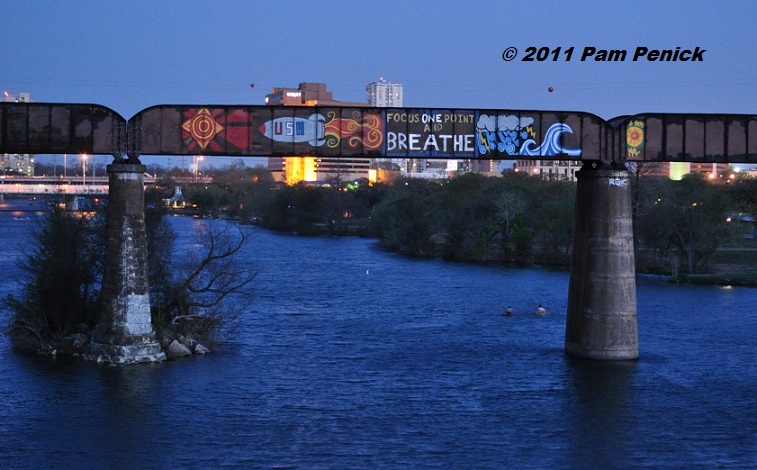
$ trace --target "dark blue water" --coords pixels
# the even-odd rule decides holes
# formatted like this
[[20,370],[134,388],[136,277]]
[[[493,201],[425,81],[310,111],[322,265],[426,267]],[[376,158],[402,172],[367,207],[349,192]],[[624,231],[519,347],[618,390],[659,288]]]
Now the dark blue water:
[[[254,282],[255,300],[245,308],[236,338],[219,346],[209,355],[159,364],[117,368],[77,362],[49,362],[12,353],[5,338],[0,338],[0,456],[3,468],[489,468],[751,468],[757,460],[757,289],[675,286],[655,278],[641,278],[637,286],[641,360],[629,363],[605,363],[570,359],[563,352],[568,273],[535,268],[491,267],[409,259],[377,249],[371,240],[351,238],[302,238],[277,235],[246,226],[251,242],[243,258],[260,272]],[[14,220],[9,213],[0,213],[0,259],[7,274],[0,281],[2,296],[16,288],[12,263],[32,221]],[[171,219],[183,233],[189,233],[196,220]],[[543,318],[534,313],[539,302],[550,310]],[[518,313],[511,318],[500,315],[507,305]]]

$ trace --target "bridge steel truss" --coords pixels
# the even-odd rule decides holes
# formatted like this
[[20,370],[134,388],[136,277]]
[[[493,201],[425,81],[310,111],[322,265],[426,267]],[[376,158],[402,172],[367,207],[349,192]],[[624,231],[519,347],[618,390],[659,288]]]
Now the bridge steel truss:
[[599,162],[616,168],[628,161],[655,162],[757,163],[757,115],[707,114],[643,114],[619,117],[606,121],[590,113],[555,111],[475,109],[335,107],[290,107],[218,105],[160,105],[144,109],[128,120],[109,108],[94,104],[24,103],[2,102],[0,106],[0,153],[74,153],[103,154],[136,159],[141,155],[284,156],[404,158],[443,159],[567,159]]
[[286,156],[305,155],[324,158],[519,159],[582,160],[578,175],[574,233],[565,334],[566,353],[599,360],[633,360],[638,358],[637,309],[629,175],[626,162],[757,163],[757,115],[705,114],[642,114],[618,117],[607,121],[588,113],[555,111],[342,107],[285,107],[205,105],[159,105],[142,110],[128,121],[107,107],[91,104],[29,103],[4,103],[0,103],[0,153],[78,153],[114,155],[115,161],[109,167],[108,259],[104,282],[103,310],[86,358],[94,361],[122,364],[164,360],[150,320],[144,221],[144,166],[139,163],[139,155]]

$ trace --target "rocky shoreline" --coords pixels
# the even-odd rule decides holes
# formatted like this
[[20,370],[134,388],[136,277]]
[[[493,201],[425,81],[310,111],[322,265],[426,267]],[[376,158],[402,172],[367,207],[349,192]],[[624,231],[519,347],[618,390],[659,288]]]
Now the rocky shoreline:
[[[54,358],[69,357],[82,360],[89,351],[91,332],[85,325],[81,325],[78,331],[52,341],[44,341],[28,336],[13,336],[12,345],[15,350],[24,353]],[[160,341],[161,349],[169,360],[195,355],[203,355],[212,352],[207,346],[194,338],[181,335],[174,337],[171,333],[163,332]]]

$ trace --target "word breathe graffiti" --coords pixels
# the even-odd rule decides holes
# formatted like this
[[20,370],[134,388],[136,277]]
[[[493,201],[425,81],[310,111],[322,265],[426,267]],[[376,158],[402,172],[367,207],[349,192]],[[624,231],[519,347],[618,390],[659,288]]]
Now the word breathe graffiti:
[[387,132],[387,152],[401,151],[437,152],[446,153],[454,152],[463,153],[470,153],[474,151],[474,135],[468,135],[428,134],[424,140],[423,144],[421,144],[422,134],[404,134],[392,132]]
[[475,141],[474,130],[475,114],[467,111],[453,112],[438,110],[411,110],[397,109],[386,112],[386,154],[400,156],[408,154],[412,155],[438,157],[443,156],[461,156],[466,158],[475,157]]

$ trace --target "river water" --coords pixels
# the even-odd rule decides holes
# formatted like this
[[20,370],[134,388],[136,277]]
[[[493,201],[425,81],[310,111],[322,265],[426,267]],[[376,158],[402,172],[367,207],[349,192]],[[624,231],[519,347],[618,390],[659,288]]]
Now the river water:
[[[640,360],[621,364],[577,360],[562,353],[569,273],[557,270],[474,265],[405,258],[379,249],[372,240],[353,238],[306,238],[278,235],[253,227],[243,227],[251,239],[242,258],[259,272],[254,284],[255,300],[244,309],[236,337],[214,348],[213,354],[151,365],[112,367],[73,361],[48,361],[13,353],[6,338],[0,337],[0,460],[3,468],[335,468],[339,469],[376,468],[754,468],[757,460],[757,289],[670,285],[660,278],[641,277],[638,282]],[[0,280],[0,295],[18,289],[16,261],[38,214],[5,212],[0,213],[0,258],[5,274]],[[185,238],[199,220],[172,218],[175,227]],[[543,318],[534,313],[539,303],[550,310]],[[501,315],[507,305],[517,310],[514,318]]]

